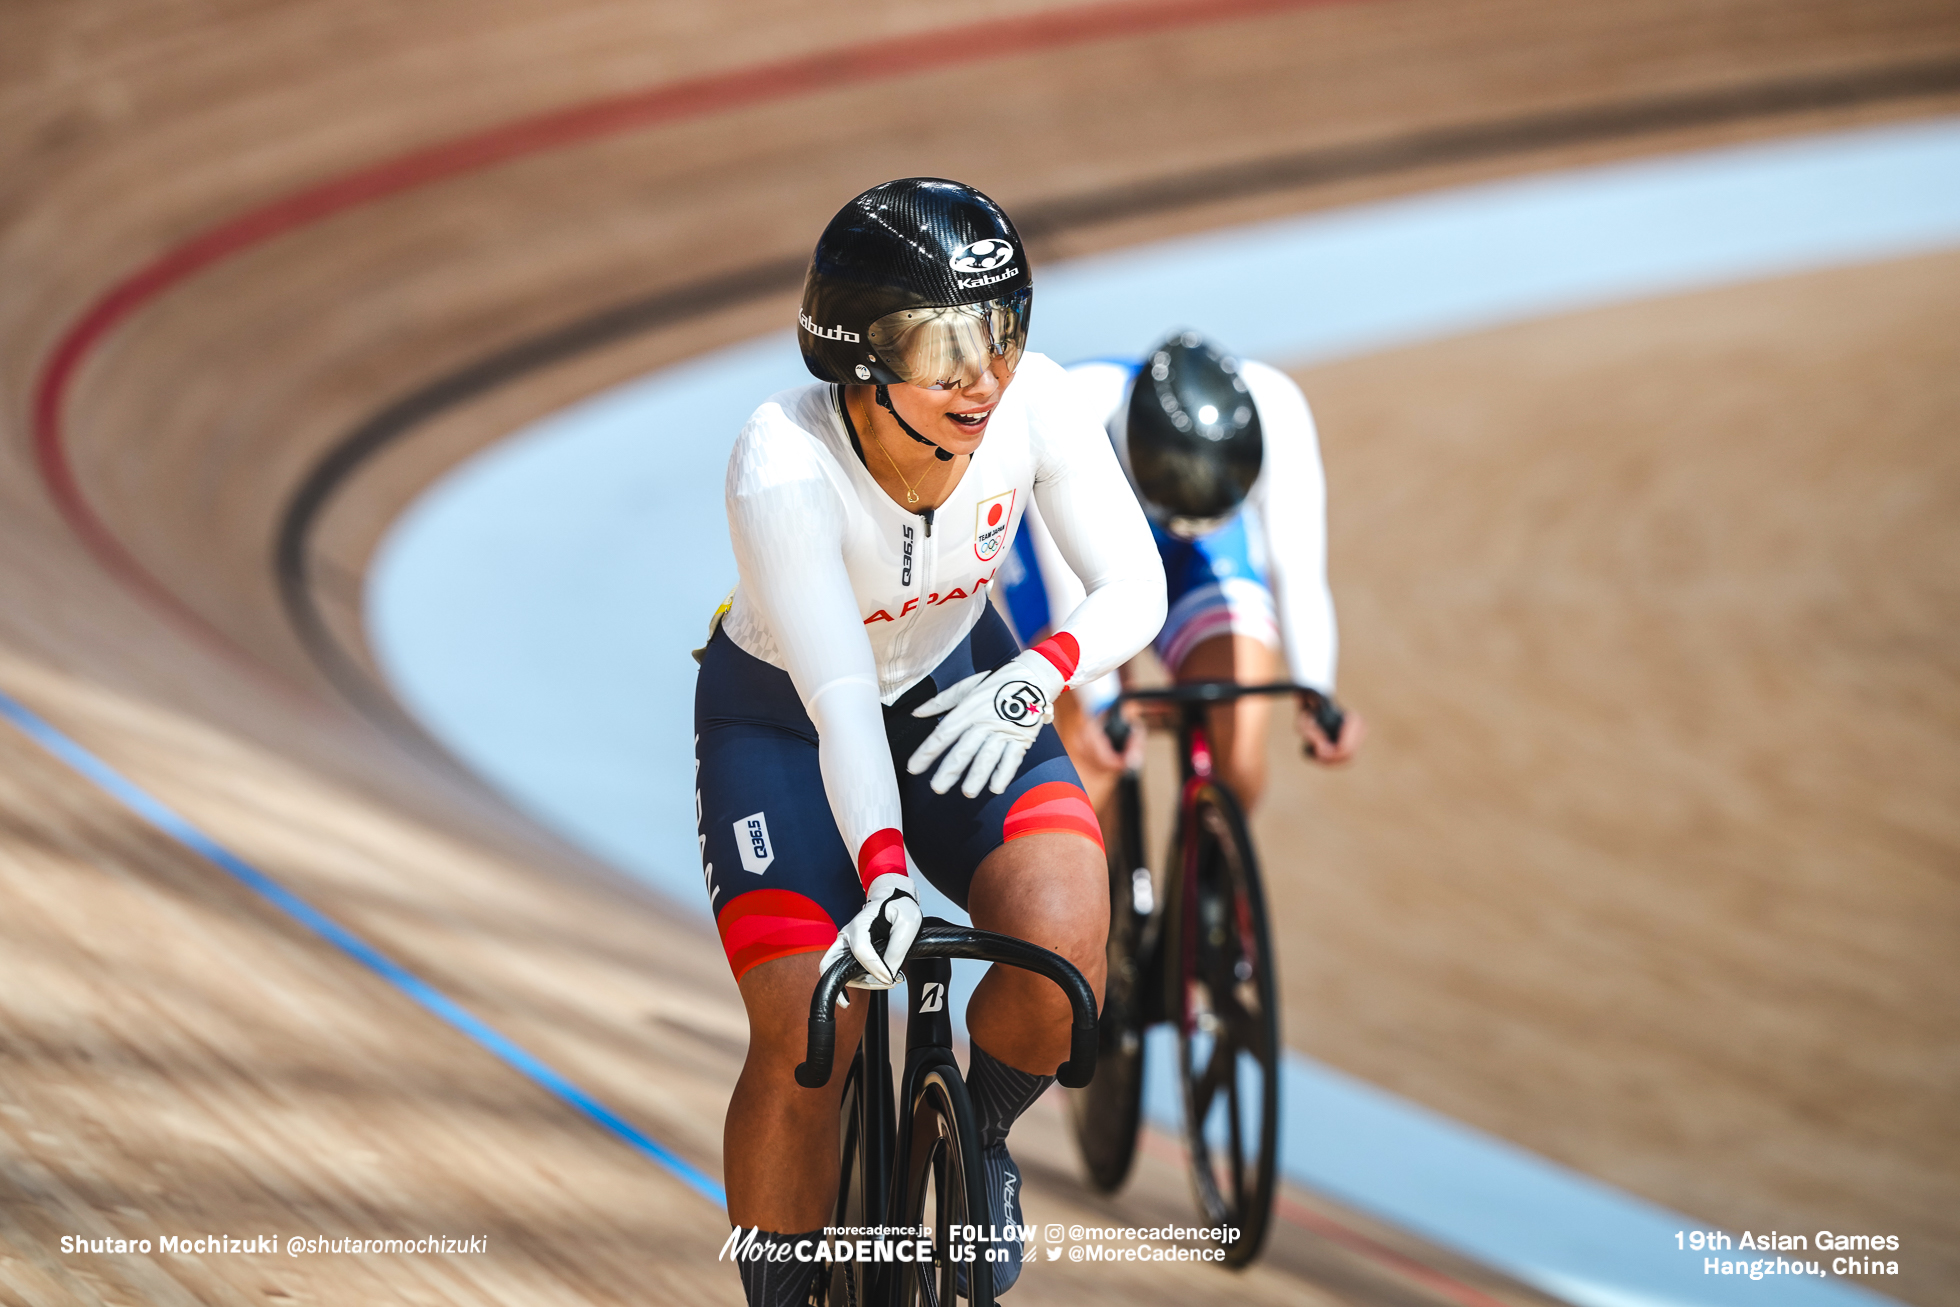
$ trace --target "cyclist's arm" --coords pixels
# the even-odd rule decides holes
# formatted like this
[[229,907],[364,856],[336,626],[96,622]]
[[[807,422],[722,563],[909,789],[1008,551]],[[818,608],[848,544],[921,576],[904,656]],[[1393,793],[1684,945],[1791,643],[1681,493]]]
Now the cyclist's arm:
[[[1020,530],[1028,534],[1037,577],[1044,590],[1050,615],[1065,617],[1079,606],[1085,596],[1084,587],[1062,556],[1043,520],[1038,506],[1030,505],[1022,520]],[[1122,691],[1120,669],[1093,680],[1078,680],[1073,686],[1080,709],[1093,715],[1102,713]],[[1031,645],[1054,633],[1051,626],[1029,634],[1023,644]]]
[[1250,361],[1243,366],[1260,415],[1264,448],[1262,472],[1249,496],[1263,529],[1268,574],[1291,680],[1331,694],[1334,689],[1337,655],[1337,631],[1333,602],[1326,575],[1326,492],[1315,427],[1304,394],[1284,373]]
[[1151,641],[1166,616],[1165,575],[1147,522],[1122,472],[1099,418],[1070,391],[1060,367],[1043,358],[1034,379],[1045,388],[1039,402],[1030,408],[1036,457],[1034,499],[1058,553],[1084,587],[1084,598],[1054,625],[1057,641],[1066,635],[1077,651],[1078,664],[1067,676],[1069,685],[1084,685],[1113,671]]
[[905,872],[899,795],[885,732],[875,661],[843,559],[846,508],[817,451],[801,430],[775,428],[760,412],[740,436],[729,466],[726,488],[727,511],[742,593],[774,637],[777,651],[818,733],[821,775],[834,820],[866,883],[880,873]]

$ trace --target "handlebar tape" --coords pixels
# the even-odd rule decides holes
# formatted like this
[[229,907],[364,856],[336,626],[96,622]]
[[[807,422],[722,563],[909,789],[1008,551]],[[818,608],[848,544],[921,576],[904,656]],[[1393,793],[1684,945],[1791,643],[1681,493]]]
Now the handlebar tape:
[[1059,1083],[1069,1089],[1085,1088],[1093,1079],[1096,1063],[1098,1028],[1093,1020],[1085,1024],[1078,1021],[1071,1027],[1071,1046],[1069,1059],[1058,1068],[1056,1074]]
[[1332,697],[1313,691],[1307,698],[1309,709],[1316,722],[1331,743],[1339,743],[1345,722],[1345,714]]

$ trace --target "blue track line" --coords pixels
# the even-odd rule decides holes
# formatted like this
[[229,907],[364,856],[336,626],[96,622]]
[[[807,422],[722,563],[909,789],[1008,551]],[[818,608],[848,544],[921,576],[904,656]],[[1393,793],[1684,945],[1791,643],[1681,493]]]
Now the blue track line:
[[219,867],[293,919],[393,985],[411,999],[477,1043],[493,1055],[665,1169],[721,1209],[726,1207],[726,1192],[705,1173],[634,1126],[530,1052],[219,843],[6,694],[0,692],[0,713],[43,749],[163,833]]

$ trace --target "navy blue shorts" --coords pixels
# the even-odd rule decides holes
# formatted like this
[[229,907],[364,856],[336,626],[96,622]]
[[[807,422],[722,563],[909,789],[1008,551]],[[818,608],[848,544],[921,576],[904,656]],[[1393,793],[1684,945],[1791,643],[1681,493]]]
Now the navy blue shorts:
[[[865,901],[857,867],[833,821],[818,765],[818,737],[787,673],[747,654],[719,629],[704,652],[696,693],[697,818],[706,885],[730,965],[738,979],[755,965],[791,954],[825,949]],[[1054,727],[1044,725],[1005,792],[966,798],[955,785],[945,796],[933,793],[926,775],[908,775],[904,765],[938,720],[913,718],[912,708],[977,671],[990,671],[1018,655],[1021,647],[990,605],[971,633],[930,675],[883,711],[899,790],[906,849],[925,877],[964,910],[974,872],[985,857],[1009,839],[1042,831],[1066,831],[1101,842],[1100,829]]]

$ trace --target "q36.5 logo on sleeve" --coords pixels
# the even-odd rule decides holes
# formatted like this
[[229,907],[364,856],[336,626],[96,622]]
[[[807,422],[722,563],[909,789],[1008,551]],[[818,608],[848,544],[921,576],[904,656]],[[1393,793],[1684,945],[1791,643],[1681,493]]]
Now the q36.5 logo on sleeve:
[[1048,705],[1040,689],[1030,682],[1018,680],[1003,685],[995,694],[994,707],[996,714],[1005,721],[1016,726],[1028,726],[1041,722]]

